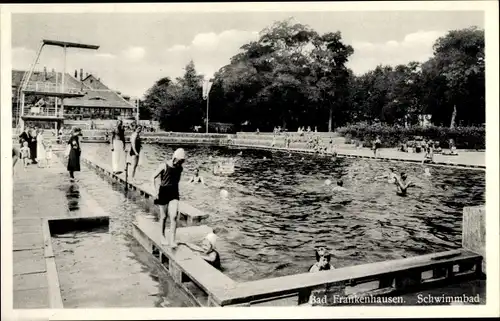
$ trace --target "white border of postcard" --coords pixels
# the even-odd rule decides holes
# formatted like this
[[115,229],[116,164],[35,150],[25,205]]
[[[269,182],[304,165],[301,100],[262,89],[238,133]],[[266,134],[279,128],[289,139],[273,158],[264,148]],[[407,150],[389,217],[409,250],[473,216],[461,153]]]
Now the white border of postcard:
[[[72,320],[111,319],[115,320],[146,319],[210,319],[215,318],[228,319],[251,318],[291,318],[404,317],[434,317],[499,316],[499,215],[498,196],[499,192],[498,157],[499,82],[498,15],[498,1],[472,1],[384,2],[380,1],[366,2],[351,2],[339,3],[332,2],[288,3],[237,3],[113,4],[76,4],[64,5],[54,4],[0,5],[1,41],[1,111],[2,151],[1,174],[2,277],[2,320]],[[291,307],[252,308],[250,314],[238,308],[148,308],[112,309],[12,310],[12,183],[10,149],[11,143],[11,14],[20,13],[61,13],[100,12],[110,13],[117,12],[158,12],[162,11],[203,12],[263,11],[381,11],[395,11],[429,10],[438,11],[483,11],[485,16],[486,66],[487,145],[486,154],[487,173],[486,177],[487,239],[486,249],[488,261],[487,268],[487,304],[483,306],[474,305],[437,307],[433,306],[405,307]]]

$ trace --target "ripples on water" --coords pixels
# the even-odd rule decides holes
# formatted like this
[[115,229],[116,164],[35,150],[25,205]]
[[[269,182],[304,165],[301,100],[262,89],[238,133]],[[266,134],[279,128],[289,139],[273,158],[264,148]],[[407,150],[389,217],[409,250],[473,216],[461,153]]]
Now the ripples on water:
[[65,308],[132,307],[175,307],[192,306],[189,300],[178,288],[161,265],[130,236],[131,226],[136,214],[146,214],[138,205],[127,199],[117,188],[100,179],[95,173],[80,173],[78,183],[64,186],[69,211],[76,211],[81,207],[90,205],[89,199],[95,200],[110,218],[109,229],[97,229],[93,231],[68,233],[53,236],[52,240],[61,287],[61,292]]
[[[219,249],[226,274],[237,280],[251,280],[305,272],[315,262],[314,251],[315,246],[324,245],[333,250],[333,264],[338,267],[414,256],[461,247],[462,207],[484,204],[485,177],[483,171],[438,167],[431,167],[431,178],[424,176],[424,167],[419,164],[341,158],[334,160],[328,158],[246,150],[239,156],[237,150],[208,147],[184,147],[188,155],[181,185],[181,198],[197,208],[210,214],[209,224],[220,237]],[[136,179],[150,185],[152,171],[166,158],[170,158],[176,146],[158,145],[145,145]],[[408,197],[398,197],[395,192],[395,186],[374,178],[385,173],[391,165],[398,172],[405,171],[416,186],[409,189]],[[97,158],[101,162],[110,163],[109,145],[84,144],[83,157]],[[211,171],[217,159],[235,157],[236,171],[232,176],[214,176]],[[186,184],[196,167],[200,168],[208,186]],[[340,177],[344,181],[345,193],[333,192],[332,188]],[[227,200],[220,197],[221,187],[230,192]],[[130,217],[116,216],[125,223],[120,225],[125,229]],[[323,184],[327,178],[333,182],[330,187]]]

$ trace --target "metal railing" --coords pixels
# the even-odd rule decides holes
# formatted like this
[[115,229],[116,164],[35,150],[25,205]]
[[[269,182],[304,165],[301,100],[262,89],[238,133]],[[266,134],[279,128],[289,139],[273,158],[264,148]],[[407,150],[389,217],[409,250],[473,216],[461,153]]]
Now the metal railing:
[[24,114],[21,116],[41,116],[52,117],[56,117],[58,116],[58,112],[55,106],[36,107],[34,106],[26,106],[24,109]]
[[56,83],[42,82],[28,82],[25,87],[23,91],[45,92],[54,93],[70,93],[79,94],[82,92],[81,88],[69,88],[67,87],[63,88],[61,84]]

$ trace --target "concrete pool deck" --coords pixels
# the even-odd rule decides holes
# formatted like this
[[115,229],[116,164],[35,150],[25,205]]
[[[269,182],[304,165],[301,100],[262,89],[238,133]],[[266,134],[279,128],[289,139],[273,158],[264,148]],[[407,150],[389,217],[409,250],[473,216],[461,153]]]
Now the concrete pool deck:
[[[425,154],[422,153],[409,153],[402,152],[389,148],[384,148],[380,149],[378,157],[374,157],[372,149],[366,148],[362,148],[358,149],[349,145],[344,145],[337,148],[338,157],[358,157],[372,159],[395,161],[403,161],[415,163],[421,163]],[[442,166],[451,166],[478,169],[485,169],[486,165],[486,158],[485,152],[479,151],[458,150],[458,155],[454,156],[439,154],[434,154],[434,163],[427,165]],[[235,143],[229,146],[236,148],[261,149],[270,150],[314,154],[314,151],[310,149],[274,147],[263,145],[247,145],[243,143]]]
[[86,193],[84,189],[80,189],[80,198],[78,202],[78,209],[72,208],[70,212],[65,185],[70,186],[68,175],[65,167],[55,156],[50,168],[39,168],[32,164],[24,171],[21,163],[17,162],[14,175],[13,199],[13,309],[48,308],[54,308],[51,298],[54,295],[51,282],[48,281],[53,273],[57,273],[46,262],[45,243],[44,222],[48,219],[59,218],[90,217],[102,215],[103,211],[93,199]]

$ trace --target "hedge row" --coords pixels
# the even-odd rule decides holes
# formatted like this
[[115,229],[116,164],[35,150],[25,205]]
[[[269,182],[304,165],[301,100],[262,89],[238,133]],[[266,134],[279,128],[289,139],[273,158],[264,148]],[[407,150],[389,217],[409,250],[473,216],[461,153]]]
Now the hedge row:
[[382,143],[382,147],[399,147],[403,143],[413,140],[418,136],[438,142],[442,148],[449,148],[449,140],[453,139],[456,147],[460,149],[485,149],[485,136],[486,132],[485,127],[456,127],[452,129],[447,127],[429,126],[430,127],[415,126],[406,128],[399,126],[357,124],[344,127],[338,129],[339,134],[345,137],[347,143],[358,142],[362,143],[364,147],[371,147],[373,141],[379,136]]

